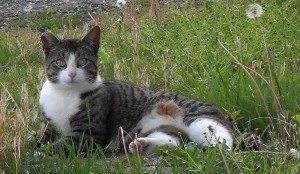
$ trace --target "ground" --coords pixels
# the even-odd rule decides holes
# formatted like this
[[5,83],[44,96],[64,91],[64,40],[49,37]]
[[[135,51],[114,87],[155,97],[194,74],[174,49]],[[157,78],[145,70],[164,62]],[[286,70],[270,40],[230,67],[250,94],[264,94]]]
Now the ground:
[[101,13],[117,8],[115,5],[116,1],[114,0],[98,1],[100,0],[91,0],[87,1],[83,0],[46,0],[48,1],[42,0],[29,0],[25,1],[19,0],[5,0],[0,2],[0,27],[1,29],[9,27],[14,26],[15,22],[19,22],[21,20],[25,20],[27,15],[31,13],[36,13],[48,10],[53,10],[61,14],[80,14],[84,13],[84,8],[89,8],[91,12]]

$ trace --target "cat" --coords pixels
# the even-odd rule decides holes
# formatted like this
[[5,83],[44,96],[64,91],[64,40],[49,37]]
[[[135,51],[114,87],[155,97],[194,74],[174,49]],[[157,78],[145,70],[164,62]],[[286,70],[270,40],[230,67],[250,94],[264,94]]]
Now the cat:
[[[143,148],[145,152],[150,153],[154,146],[165,146],[174,147],[181,145],[181,137],[176,133],[180,132],[183,137],[197,144],[202,147],[213,145],[223,142],[230,152],[233,148],[234,138],[233,138],[231,125],[219,108],[211,104],[199,101],[190,97],[176,92],[154,91],[149,89],[136,86],[126,82],[115,80],[103,80],[99,73],[98,52],[100,44],[100,26],[95,26],[81,39],[59,39],[50,32],[44,32],[41,37],[42,46],[45,58],[46,76],[46,80],[42,88],[39,101],[41,110],[41,127],[39,133],[39,145],[50,143],[56,146],[63,146],[64,150],[69,151],[64,144],[75,144],[76,148],[83,141],[87,143],[95,144],[95,147],[103,149],[112,145],[118,137],[119,126],[130,133],[126,137],[126,149],[133,153],[135,152],[134,147],[138,147]],[[138,139],[133,139],[135,133],[138,133]],[[122,146],[119,146],[117,151],[122,152]]]

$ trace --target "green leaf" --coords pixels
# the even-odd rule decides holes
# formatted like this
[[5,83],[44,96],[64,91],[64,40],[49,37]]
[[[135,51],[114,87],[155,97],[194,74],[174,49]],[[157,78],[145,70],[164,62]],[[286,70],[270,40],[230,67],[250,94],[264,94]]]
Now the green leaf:
[[240,115],[241,110],[240,112],[240,110],[236,111],[235,111],[231,113],[231,116],[233,119]]
[[297,121],[300,122],[300,114],[295,114],[297,115],[292,116],[292,119]]

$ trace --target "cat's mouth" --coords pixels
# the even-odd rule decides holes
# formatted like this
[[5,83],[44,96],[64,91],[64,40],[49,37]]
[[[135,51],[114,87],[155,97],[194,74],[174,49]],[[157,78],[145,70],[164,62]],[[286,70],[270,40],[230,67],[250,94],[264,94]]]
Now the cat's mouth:
[[64,82],[69,85],[76,84],[79,82],[77,81],[76,81],[72,79],[73,80],[68,80]]
[[79,82],[72,80],[67,82],[69,84],[75,84]]
[[67,83],[78,83],[78,80],[74,78],[69,78],[67,81]]

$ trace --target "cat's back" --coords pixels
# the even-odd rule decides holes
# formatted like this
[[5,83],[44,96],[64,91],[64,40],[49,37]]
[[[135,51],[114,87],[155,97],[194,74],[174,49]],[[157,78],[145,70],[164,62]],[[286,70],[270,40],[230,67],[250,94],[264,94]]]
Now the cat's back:
[[141,103],[143,103],[147,102],[147,100],[151,99],[151,98],[154,94],[154,92],[146,88],[139,87],[126,82],[115,80],[107,80],[102,83],[110,94],[113,101],[117,102],[118,101],[126,105],[125,107],[129,107],[132,105],[141,105]]
[[154,92],[146,88],[139,87],[126,82],[115,80],[103,80],[103,86],[109,94],[110,100],[110,112],[107,121],[109,125],[110,125],[112,129],[118,130],[119,126],[122,126],[126,130],[128,130],[134,126],[141,118],[144,113],[149,109],[151,105],[151,101],[153,100]]

